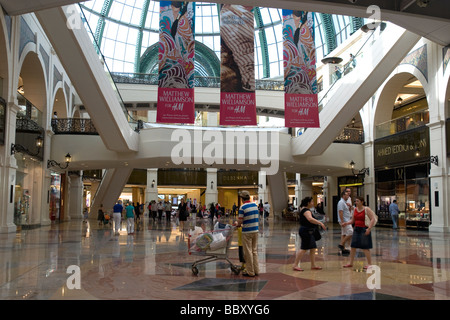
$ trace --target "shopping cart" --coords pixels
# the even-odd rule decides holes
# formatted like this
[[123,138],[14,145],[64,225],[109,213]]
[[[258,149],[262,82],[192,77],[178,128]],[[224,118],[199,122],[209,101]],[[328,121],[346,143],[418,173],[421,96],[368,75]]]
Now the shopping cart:
[[232,272],[237,275],[241,272],[241,268],[235,265],[229,260],[228,255],[235,227],[227,224],[223,229],[221,228],[200,233],[189,234],[188,241],[188,251],[190,255],[204,256],[205,258],[195,261],[192,265],[192,271],[194,275],[198,275],[199,271],[197,267],[199,265],[218,260],[226,260],[229,264]]

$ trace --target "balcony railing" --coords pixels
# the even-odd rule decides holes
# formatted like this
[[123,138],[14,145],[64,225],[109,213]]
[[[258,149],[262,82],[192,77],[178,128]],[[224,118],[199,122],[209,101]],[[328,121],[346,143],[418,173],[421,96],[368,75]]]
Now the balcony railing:
[[16,133],[15,140],[14,144],[19,145],[22,147],[20,152],[27,154],[37,159],[42,161],[44,152],[44,146],[37,150],[36,143],[36,138],[44,136],[45,130],[41,127],[36,122],[25,115],[18,113],[16,120]]
[[[131,73],[127,73],[111,72],[112,77],[115,83],[134,84],[158,85],[158,74]],[[280,91],[284,91],[284,81],[274,80],[256,80],[256,89],[259,90]],[[220,77],[195,77],[195,87],[201,87],[220,88]]]
[[43,126],[43,112],[41,111],[29,101],[26,97],[21,94],[17,92],[17,95],[18,105],[20,109],[18,112],[18,115],[21,115],[32,120],[38,124],[39,126]]
[[420,111],[408,115],[387,121],[376,126],[376,134],[375,139],[379,139],[388,136],[401,132],[405,131],[426,125],[429,121],[429,111]]
[[357,128],[348,128],[348,127],[343,129],[339,136],[335,138],[334,142],[337,143],[362,144],[364,141],[364,133],[363,129]]
[[71,134],[78,135],[76,134],[91,135],[99,135],[91,119],[77,118],[62,118],[60,119],[52,119],[52,129],[55,134]]
[[[52,129],[55,134],[92,135],[99,135],[91,119],[67,118],[62,118],[60,119],[52,119]],[[364,142],[364,133],[363,129],[357,128],[344,128],[340,135],[335,138],[334,143],[338,143],[361,144]],[[35,127],[32,131],[37,131]],[[19,127],[19,118],[18,120],[18,127]],[[260,128],[266,129],[268,128],[261,127]],[[272,128],[277,130],[280,128]],[[141,125],[141,130],[143,127]]]

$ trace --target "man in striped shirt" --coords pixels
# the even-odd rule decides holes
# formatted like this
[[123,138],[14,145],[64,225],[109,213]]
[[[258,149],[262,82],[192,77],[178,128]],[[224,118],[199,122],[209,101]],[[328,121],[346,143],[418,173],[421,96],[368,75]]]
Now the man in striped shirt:
[[250,195],[248,191],[244,190],[238,193],[244,203],[239,209],[239,218],[236,224],[238,227],[242,225],[242,244],[246,266],[246,272],[242,273],[245,276],[253,277],[259,274],[258,251],[258,242],[259,220],[259,213],[257,205],[250,201]]

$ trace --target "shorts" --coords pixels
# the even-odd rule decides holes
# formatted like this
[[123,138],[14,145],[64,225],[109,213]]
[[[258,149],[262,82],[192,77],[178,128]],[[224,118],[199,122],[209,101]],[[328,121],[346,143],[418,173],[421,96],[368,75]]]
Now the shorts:
[[343,227],[341,225],[341,235],[344,236],[352,236],[353,234],[353,229],[352,225],[347,225]]

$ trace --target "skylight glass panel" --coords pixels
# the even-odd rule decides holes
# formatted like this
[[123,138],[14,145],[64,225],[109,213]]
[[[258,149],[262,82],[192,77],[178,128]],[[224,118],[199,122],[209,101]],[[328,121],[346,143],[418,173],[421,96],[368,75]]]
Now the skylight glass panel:
[[[150,47],[158,43],[159,39],[159,31],[160,5],[159,1],[141,0],[111,0],[109,11],[105,0],[91,0],[79,3],[93,32],[102,31],[98,36],[101,43],[101,49],[103,54],[111,63],[106,62],[110,70],[114,72],[134,72],[134,65],[140,57],[135,55],[138,47],[141,55]],[[263,25],[255,29],[255,75],[258,80],[266,76],[275,77],[283,75],[283,41],[282,28],[283,24],[281,10],[276,8],[260,8],[259,9]],[[195,40],[204,44],[214,52],[220,61],[220,26],[218,4],[214,3],[195,2]],[[349,16],[332,16],[335,31],[336,43],[339,45],[349,37],[352,30]],[[322,25],[320,14],[315,14],[315,36],[317,60],[320,61],[328,52],[328,48]],[[266,43],[260,43],[259,32],[265,32]],[[145,21],[141,21],[143,8],[148,6]],[[150,69],[157,70],[153,66],[149,66]],[[268,52],[268,56],[264,58],[265,53]],[[265,71],[271,74],[264,74]]]

